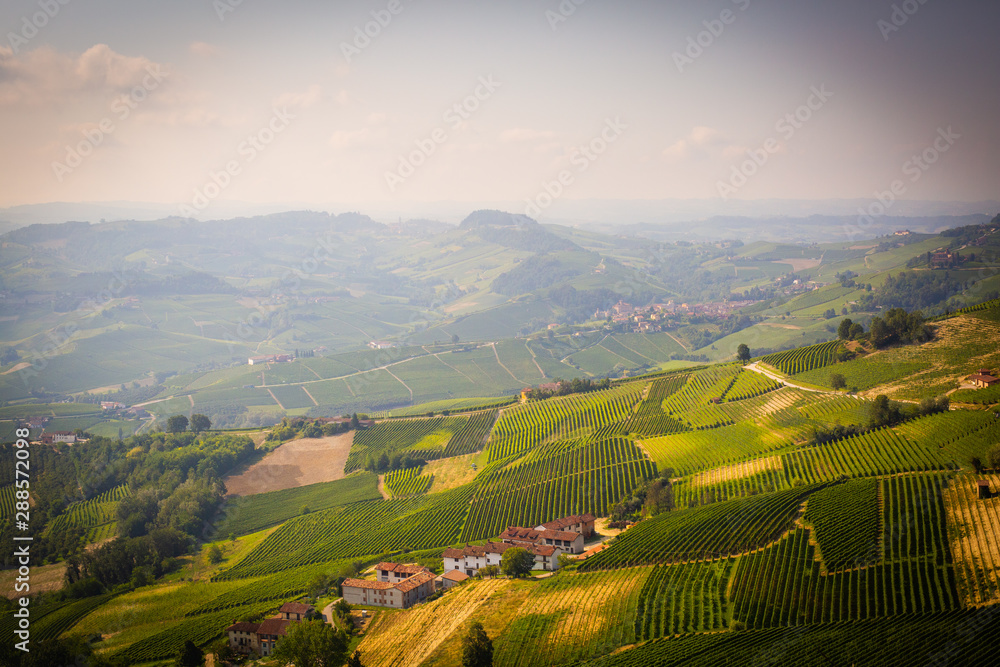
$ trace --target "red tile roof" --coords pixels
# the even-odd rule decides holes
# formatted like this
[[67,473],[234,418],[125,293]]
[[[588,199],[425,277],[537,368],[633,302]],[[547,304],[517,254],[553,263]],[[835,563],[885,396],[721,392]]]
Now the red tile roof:
[[556,552],[556,547],[549,545],[539,545],[532,547],[529,551],[535,555],[544,556],[551,556]]
[[502,540],[506,540],[527,542],[537,542],[543,539],[550,539],[574,541],[580,537],[580,533],[555,530],[549,530],[539,531],[531,529],[512,527],[503,532],[500,537]]
[[285,636],[287,633],[287,628],[291,621],[278,618],[269,618],[262,621],[258,629],[258,635],[266,635]]
[[580,515],[575,515],[561,518],[542,524],[547,530],[561,530],[569,526],[576,524],[583,524],[595,521],[595,518],[591,513]]
[[282,605],[278,612],[285,613],[301,614],[304,615],[315,610],[312,605],[294,602],[290,602]]
[[226,628],[226,632],[234,632],[257,633],[260,626],[260,624],[248,622],[238,622]]
[[458,582],[464,581],[471,578],[463,572],[459,570],[451,570],[441,575],[442,579],[446,579],[451,581]]
[[425,572],[413,576],[395,585],[396,589],[403,593],[411,591],[422,585],[434,580],[435,576],[429,572]]
[[385,590],[394,589],[396,584],[385,582],[371,580],[351,579],[347,579],[343,582],[342,587],[347,587],[374,590]]
[[427,568],[414,563],[410,563],[404,564],[388,562],[381,562],[376,567],[376,571],[383,571],[392,572],[398,575],[412,576],[418,574],[429,571]]
[[484,545],[468,545],[462,549],[448,549],[443,552],[443,557],[447,558],[480,557],[490,553],[495,554],[502,554],[514,545],[495,542],[488,542]]

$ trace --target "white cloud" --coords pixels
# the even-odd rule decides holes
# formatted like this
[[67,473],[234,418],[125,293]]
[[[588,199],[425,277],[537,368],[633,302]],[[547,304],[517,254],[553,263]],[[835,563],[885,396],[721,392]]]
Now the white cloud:
[[196,41],[189,44],[189,51],[196,56],[205,57],[211,57],[216,55],[219,53],[219,49],[214,45],[204,42]]
[[317,84],[313,84],[303,92],[297,93],[288,92],[284,93],[273,100],[273,106],[277,108],[284,108],[288,107],[299,108],[305,108],[310,107],[319,102],[322,98],[322,92],[321,87]]
[[669,157],[686,158],[697,152],[703,152],[710,148],[716,147],[726,142],[721,133],[716,129],[706,126],[695,126],[687,135],[665,149],[662,154]]
[[550,142],[555,137],[555,133],[551,131],[540,131],[524,128],[513,128],[502,131],[498,139],[503,143],[519,143],[543,141]]
[[144,57],[125,56],[114,51],[106,44],[97,44],[78,55],[60,53],[47,46],[15,55],[10,48],[0,47],[0,106],[27,105],[32,106],[74,102],[83,95],[122,93],[142,84],[152,71],[163,72],[162,66]]

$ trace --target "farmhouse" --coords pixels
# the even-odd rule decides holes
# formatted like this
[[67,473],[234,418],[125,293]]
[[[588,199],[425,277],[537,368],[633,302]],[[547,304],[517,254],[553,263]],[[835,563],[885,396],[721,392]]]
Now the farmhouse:
[[122,403],[118,402],[114,402],[102,401],[101,406],[102,410],[115,410],[124,409],[126,406]]
[[75,433],[66,431],[57,431],[49,433],[43,433],[41,437],[42,444],[50,444],[59,443],[74,444],[77,440]]
[[396,347],[396,344],[391,342],[385,341],[369,341],[368,346],[372,349],[377,350],[381,350],[388,349]]
[[270,656],[278,641],[287,634],[287,629],[291,623],[307,620],[316,612],[312,605],[294,602],[282,604],[278,616],[264,620],[260,623],[235,622],[225,630],[231,650],[244,655],[253,653],[262,656]]
[[489,542],[484,545],[468,545],[461,549],[448,549],[443,552],[443,560],[445,572],[462,571],[468,576],[476,576],[481,568],[488,566],[499,566],[503,555],[509,548],[520,547],[527,549],[534,557],[534,565],[532,569],[552,571],[559,568],[557,560],[559,553],[555,547],[528,543],[519,543]]
[[542,531],[547,530],[577,532],[587,538],[593,535],[595,528],[595,518],[591,513],[580,515],[576,515],[565,517],[548,522],[535,527],[535,531]]
[[256,365],[270,363],[284,363],[291,362],[293,359],[292,355],[284,354],[279,355],[270,355],[251,357],[247,360],[249,365]]
[[436,577],[434,581],[435,585],[435,590],[446,590],[459,584],[471,578],[459,569],[454,569],[448,571],[443,574]]
[[287,634],[288,627],[292,621],[280,618],[269,618],[261,622],[257,632],[260,648],[259,652],[261,656],[268,656],[272,654],[278,641]]
[[260,644],[258,636],[258,631],[261,624],[246,622],[238,622],[228,627],[226,630],[230,648],[235,652],[246,655],[252,653],[260,654]]
[[405,609],[427,598],[435,589],[435,576],[426,568],[413,564],[380,563],[375,567],[379,580],[346,579],[342,585],[342,596],[350,604],[390,607],[400,609]]
[[986,388],[997,384],[1000,380],[992,375],[980,372],[979,374],[970,376],[966,379],[973,383],[976,388]]
[[315,612],[314,606],[308,604],[293,602],[283,604],[279,611],[279,617],[284,620],[297,621],[305,620]]
[[582,533],[569,531],[551,530],[546,529],[542,530],[513,527],[503,532],[500,536],[501,541],[515,546],[526,547],[536,547],[549,546],[560,552],[578,554],[583,553],[584,537]]

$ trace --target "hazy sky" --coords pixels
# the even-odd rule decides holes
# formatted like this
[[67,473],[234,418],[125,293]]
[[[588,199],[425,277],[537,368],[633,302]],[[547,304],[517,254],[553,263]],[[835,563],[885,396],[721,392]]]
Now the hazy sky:
[[899,198],[966,201],[998,199],[1000,165],[1000,56],[996,36],[1000,6],[995,0],[837,0],[531,1],[67,0],[6,0],[0,7],[0,151],[0,206],[55,201],[156,201],[208,212],[210,199],[274,202],[536,201],[544,211],[550,189],[555,199],[776,198],[869,198],[896,185]]

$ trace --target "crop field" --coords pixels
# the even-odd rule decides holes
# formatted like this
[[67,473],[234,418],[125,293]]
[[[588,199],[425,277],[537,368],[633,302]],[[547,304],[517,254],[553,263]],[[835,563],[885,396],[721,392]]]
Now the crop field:
[[109,530],[100,531],[95,529],[113,524],[117,518],[116,512],[119,501],[130,494],[128,485],[122,485],[89,500],[75,503],[68,506],[65,511],[51,522],[47,530],[54,530],[64,525],[81,528],[88,531],[88,542],[99,541]]
[[433,476],[421,474],[421,467],[392,471],[386,474],[384,482],[386,487],[392,495],[397,497],[419,495],[427,492],[433,481]]
[[780,471],[782,467],[782,461],[780,456],[770,456],[721,467],[692,475],[686,482],[690,487],[695,488],[707,486],[713,486],[725,482],[748,478],[766,471]]
[[656,469],[636,446],[626,439],[618,438],[594,443],[557,443],[553,447],[568,446],[565,451],[556,451],[542,455],[533,454],[507,467],[481,473],[460,541],[468,541],[494,537],[510,526],[534,526],[559,517],[590,512],[596,515],[604,515],[609,506],[631,492],[641,480],[655,476]]
[[823,387],[832,388],[831,381],[832,375],[839,374],[843,376],[849,389],[861,391],[865,391],[926,369],[928,364],[919,362],[907,362],[891,363],[863,357],[799,373],[793,376],[793,380]]
[[0,520],[6,520],[13,519],[15,512],[15,504],[16,500],[15,495],[16,488],[14,484],[11,484],[0,487]]
[[601,432],[608,435],[631,435],[651,437],[688,430],[688,427],[672,417],[668,417],[662,408],[663,401],[684,386],[688,377],[685,373],[657,379],[650,383],[645,392],[645,396],[632,415],[623,421],[603,428]]
[[740,366],[733,364],[719,366],[715,366],[691,373],[683,387],[669,395],[663,402],[662,408],[667,415],[681,415],[692,408],[705,406],[714,399],[721,399],[734,384],[737,377],[742,371]]
[[823,561],[829,571],[862,566],[866,564],[881,560],[882,538],[879,486],[877,479],[863,478],[828,487],[812,495],[809,500],[804,520],[812,525],[816,540],[819,545]]
[[634,568],[618,571],[581,574],[562,574],[535,584],[525,602],[513,612],[509,626],[495,642],[494,664],[498,667],[544,666],[571,663],[604,655],[636,640],[635,630],[640,593],[650,573],[649,568]]
[[979,499],[976,481],[988,481],[993,492],[1000,488],[1000,475],[983,476],[964,473],[955,476],[944,492],[944,502],[950,546],[954,559],[960,597],[965,605],[976,606],[1000,602],[1000,550],[996,537],[1000,532],[1000,494],[987,499]]
[[956,403],[965,403],[987,405],[992,405],[1000,402],[1000,386],[993,386],[993,387],[974,389],[961,389],[950,395],[951,400]]
[[726,596],[727,587],[734,569],[735,559],[729,558],[711,561],[654,567],[639,596],[635,624],[635,637],[637,641],[688,633],[723,630],[728,628],[731,614]]
[[727,402],[739,401],[756,397],[781,388],[783,385],[762,374],[742,370],[736,377],[735,381],[721,397]]
[[809,482],[834,479],[840,476],[858,477],[950,469],[954,465],[935,450],[910,441],[890,429],[883,429],[819,446],[801,449],[782,455],[784,469],[789,476]]
[[[944,657],[952,664],[984,666],[996,664],[1000,657],[1000,651],[982,641],[983,637],[993,635],[1000,627],[1000,618],[990,610],[957,610],[935,614],[924,614],[902,618],[884,618],[846,623],[800,626],[793,629],[779,627],[735,633],[716,633],[661,639],[588,663],[587,667],[642,667],[648,665],[663,667],[715,667],[720,664],[750,665],[764,658],[803,667],[827,667],[832,664],[855,665],[896,665],[900,667],[924,667]],[[837,662],[830,656],[835,653]]]
[[343,505],[381,498],[377,486],[377,475],[367,472],[360,472],[339,480],[229,499],[224,509],[222,522],[218,524],[218,534],[223,535],[235,534],[240,535],[250,534],[299,516],[305,507],[313,512]]
[[627,417],[641,398],[642,386],[637,383],[630,383],[612,389],[539,401],[532,401],[505,409],[495,426],[487,448],[490,463],[527,451],[531,447],[555,436],[566,437],[584,430],[592,432],[620,421]]
[[794,375],[836,364],[836,353],[842,343],[838,341],[830,341],[830,342],[768,355],[761,357],[759,361],[770,366],[787,375]]
[[[348,473],[362,468],[369,457],[377,459],[384,453],[391,457],[393,454],[405,452],[428,460],[443,457],[449,442],[463,430],[471,418],[462,417],[441,417],[422,419],[389,420],[380,422],[369,428],[360,430],[356,433],[349,457],[345,469]],[[463,436],[463,441],[467,442],[469,437],[468,432]],[[473,430],[472,440],[481,430]],[[485,419],[481,418],[476,425],[481,425]],[[467,445],[460,445],[458,449],[465,449]]]
[[803,501],[812,493],[821,489],[821,484],[790,489],[770,494],[728,501],[695,508],[662,514],[640,523],[619,536],[612,546],[587,559],[581,566],[581,570],[592,570],[648,564],[678,563],[683,561],[709,559],[736,554],[761,547],[775,540],[791,527]]
[[429,412],[441,413],[444,409],[453,412],[459,412],[481,408],[501,408],[517,402],[517,397],[512,396],[504,398],[489,397],[450,399],[425,403],[419,405],[393,409],[380,417],[407,417],[422,416]]
[[218,575],[219,579],[226,580],[265,575],[314,563],[380,553],[404,548],[417,549],[442,546],[455,543],[464,518],[468,511],[472,488],[467,486],[439,494],[363,502],[315,512],[289,520],[275,531],[236,565]]
[[739,422],[728,426],[682,433],[641,440],[641,445],[661,469],[672,468],[677,476],[681,476],[757,457],[788,445],[792,442],[771,431],[748,422]]

